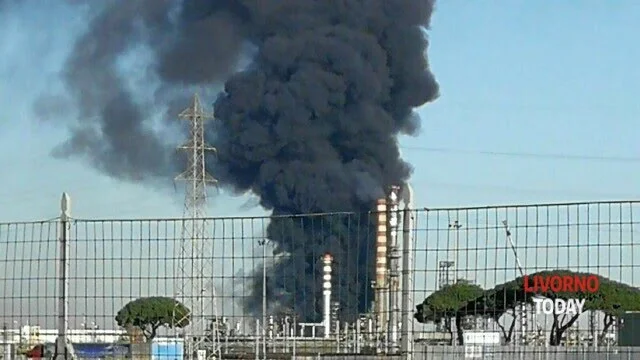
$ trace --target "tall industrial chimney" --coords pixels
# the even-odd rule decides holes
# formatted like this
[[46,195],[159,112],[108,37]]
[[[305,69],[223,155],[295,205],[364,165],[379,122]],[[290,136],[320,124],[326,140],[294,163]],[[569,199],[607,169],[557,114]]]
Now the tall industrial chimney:
[[386,198],[378,199],[376,208],[377,214],[376,249],[375,267],[376,266],[374,301],[374,318],[376,331],[379,335],[383,330],[386,322],[387,288],[387,202]]
[[330,338],[331,322],[331,283],[332,263],[333,259],[332,255],[326,253],[322,259],[323,265],[323,316],[324,338]]
[[388,352],[395,353],[399,350],[398,335],[400,295],[399,291],[400,279],[400,253],[398,243],[399,213],[399,198],[400,186],[391,186],[388,197],[388,202],[387,206],[388,212],[388,235],[387,239],[388,257],[388,309],[387,336]]

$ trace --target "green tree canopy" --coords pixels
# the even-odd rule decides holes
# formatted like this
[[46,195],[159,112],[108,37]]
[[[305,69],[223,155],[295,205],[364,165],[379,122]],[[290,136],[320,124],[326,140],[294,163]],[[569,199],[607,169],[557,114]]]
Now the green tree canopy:
[[122,327],[132,326],[140,329],[147,340],[152,340],[157,335],[157,331],[160,327],[177,328],[182,328],[190,324],[190,310],[177,300],[166,297],[146,297],[134,300],[125,305],[117,314],[115,319],[118,325]]
[[462,343],[463,332],[463,318],[465,315],[460,310],[464,309],[468,303],[480,297],[483,293],[483,289],[479,286],[466,281],[460,281],[454,284],[446,286],[428,296],[422,303],[416,306],[416,310],[414,317],[418,322],[422,323],[433,322],[437,324],[442,323],[447,331],[452,335],[451,323],[450,319],[455,317],[456,323],[456,327],[459,342]]
[[[526,303],[532,303],[533,296],[566,300],[572,298],[585,299],[584,311],[593,310],[599,310],[605,312],[605,331],[610,327],[614,319],[627,311],[640,311],[640,289],[595,274],[578,272],[567,270],[556,270],[554,271],[543,271],[528,275],[529,277],[538,276],[546,277],[551,276],[597,276],[600,284],[598,291],[594,293],[582,292],[554,292],[550,291],[533,293],[525,293],[524,288],[524,277],[519,277],[511,281],[498,285],[492,289],[486,291],[479,297],[468,302],[461,312],[465,315],[477,315],[491,317],[497,321],[503,314],[510,313],[515,317],[517,306]],[[578,320],[580,314],[572,315],[555,315],[551,331],[550,345],[558,345],[564,332]],[[505,336],[509,338],[514,326]]]

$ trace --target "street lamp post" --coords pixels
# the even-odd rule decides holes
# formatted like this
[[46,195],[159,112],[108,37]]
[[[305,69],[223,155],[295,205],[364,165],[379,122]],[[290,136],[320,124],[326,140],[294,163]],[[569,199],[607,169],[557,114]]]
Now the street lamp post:
[[456,220],[450,223],[449,224],[449,229],[454,230],[455,232],[454,255],[454,277],[453,281],[455,284],[458,280],[458,271],[459,261],[458,257],[459,245],[459,231],[462,227],[458,220]]
[[[462,226],[457,219],[449,224],[449,229],[455,231],[454,250],[454,270],[453,268],[454,275],[453,284],[456,284],[459,280],[458,276],[459,258],[458,260],[459,254],[459,231]],[[454,346],[458,345],[456,338],[452,339]],[[454,320],[450,319],[451,323],[448,325],[455,325]]]

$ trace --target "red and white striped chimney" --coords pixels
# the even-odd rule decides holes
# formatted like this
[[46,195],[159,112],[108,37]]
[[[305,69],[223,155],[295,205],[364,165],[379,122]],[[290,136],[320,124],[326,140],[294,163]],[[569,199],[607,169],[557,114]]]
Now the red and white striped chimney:
[[382,198],[377,201],[376,212],[377,216],[376,233],[376,246],[375,269],[375,276],[374,311],[376,318],[376,325],[379,331],[385,322],[386,305],[387,301],[386,297],[387,281],[387,198]]
[[322,260],[323,264],[323,316],[324,338],[330,338],[331,320],[331,289],[332,285],[331,283],[332,263],[333,259],[332,255],[328,253],[324,255]]

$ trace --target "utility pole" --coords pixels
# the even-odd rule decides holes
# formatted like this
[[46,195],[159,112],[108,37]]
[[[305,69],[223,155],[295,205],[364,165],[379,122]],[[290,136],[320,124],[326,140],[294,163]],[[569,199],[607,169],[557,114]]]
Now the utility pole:
[[183,297],[181,302],[190,310],[189,319],[176,319],[178,324],[184,321],[189,321],[189,328],[185,333],[185,339],[188,351],[187,358],[192,359],[195,352],[198,360],[204,360],[218,358],[220,354],[219,341],[217,332],[212,333],[211,339],[207,339],[207,321],[212,319],[217,320],[215,285],[213,279],[214,269],[212,248],[212,239],[207,236],[206,206],[207,196],[207,186],[218,183],[206,170],[206,153],[216,151],[213,147],[207,145],[204,139],[204,131],[205,121],[213,118],[213,114],[206,113],[200,103],[197,93],[190,106],[179,114],[179,118],[189,122],[190,128],[190,138],[186,143],[178,148],[187,155],[187,169],[175,179],[186,182],[186,186],[180,254],[179,259],[178,293]]

